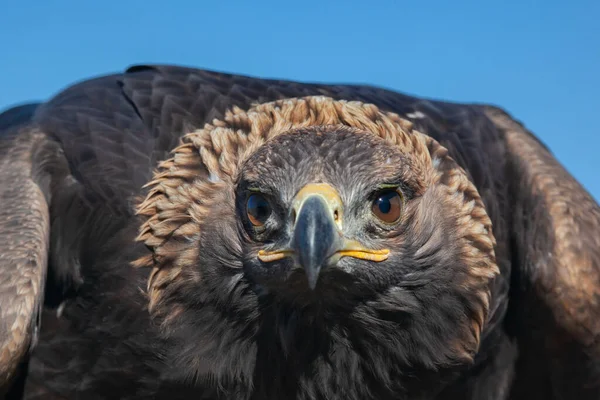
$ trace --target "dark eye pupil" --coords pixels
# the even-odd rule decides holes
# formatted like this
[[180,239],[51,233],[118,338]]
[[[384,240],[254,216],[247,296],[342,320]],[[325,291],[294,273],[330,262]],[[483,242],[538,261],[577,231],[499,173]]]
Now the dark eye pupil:
[[388,214],[391,210],[392,206],[390,199],[392,198],[394,194],[390,194],[379,197],[377,201],[379,210],[384,214]]
[[268,205],[264,203],[261,203],[256,205],[253,209],[253,213],[255,217],[259,219],[264,219],[267,215],[268,217]]
[[251,195],[248,200],[247,205],[247,210],[249,218],[252,224],[256,226],[260,226],[264,224],[269,217],[271,213],[271,209],[269,204],[263,196],[259,195]]

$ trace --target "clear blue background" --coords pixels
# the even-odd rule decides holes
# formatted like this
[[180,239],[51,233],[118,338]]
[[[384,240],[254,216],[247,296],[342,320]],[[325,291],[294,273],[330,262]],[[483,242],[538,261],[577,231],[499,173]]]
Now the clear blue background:
[[412,94],[449,100],[487,102],[503,106],[545,141],[564,165],[596,198],[600,199],[597,158],[600,139],[597,121],[600,114],[600,0],[557,1],[553,0],[471,1],[264,1],[130,1],[0,0],[0,109],[22,102],[45,99],[74,82],[96,75],[119,71],[135,63],[172,63],[250,75],[311,81],[376,84]]

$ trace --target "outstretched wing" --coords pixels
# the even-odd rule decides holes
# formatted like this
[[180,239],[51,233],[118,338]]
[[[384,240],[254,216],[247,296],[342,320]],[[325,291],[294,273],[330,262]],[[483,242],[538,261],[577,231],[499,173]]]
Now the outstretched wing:
[[0,387],[10,382],[21,360],[35,342],[37,336],[46,275],[50,225],[48,205],[51,181],[50,176],[52,168],[57,168],[58,146],[37,129],[30,121],[36,105],[28,105],[11,109],[0,115],[0,208]]
[[[513,289],[509,323],[519,342],[520,354],[515,392],[516,398],[593,399],[600,398],[600,207],[587,191],[560,165],[550,151],[519,123],[504,112],[494,107],[486,107],[484,111],[504,135],[508,155],[509,191],[511,196],[513,236]],[[540,393],[541,387],[548,392]]]

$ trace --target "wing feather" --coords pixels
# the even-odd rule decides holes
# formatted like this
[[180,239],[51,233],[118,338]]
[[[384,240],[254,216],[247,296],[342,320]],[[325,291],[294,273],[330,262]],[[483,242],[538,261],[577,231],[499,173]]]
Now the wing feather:
[[600,397],[600,207],[592,197],[556,159],[540,141],[506,113],[494,107],[487,107],[485,112],[504,135],[507,148],[512,210],[513,262],[517,266],[513,280],[513,304],[511,308],[515,332],[520,342],[521,353],[520,364],[524,373],[516,376],[532,376],[532,371],[537,371],[537,379],[546,379],[539,385],[533,385],[532,378],[516,383],[516,390],[531,395],[542,396],[538,393],[528,393],[529,388],[544,388],[549,391],[546,397],[587,399]]
[[27,106],[9,110],[0,116],[0,163],[0,199],[1,203],[0,212],[0,387],[10,382],[21,360],[35,343],[43,299],[45,280],[47,267],[50,224],[48,207],[51,181],[49,174],[54,158],[58,157],[58,147],[48,139],[46,135],[28,123],[35,107]]

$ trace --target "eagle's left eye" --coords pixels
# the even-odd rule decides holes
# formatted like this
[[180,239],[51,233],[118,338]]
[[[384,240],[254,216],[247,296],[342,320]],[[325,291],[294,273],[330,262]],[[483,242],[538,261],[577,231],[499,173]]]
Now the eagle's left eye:
[[271,207],[268,201],[262,195],[258,194],[252,194],[247,201],[247,212],[248,218],[252,225],[256,227],[262,227],[267,221],[271,214]]
[[377,194],[372,204],[372,213],[383,222],[389,224],[397,222],[400,218],[403,204],[401,194],[396,190],[385,190]]

